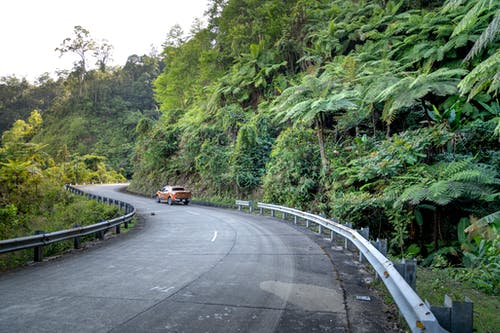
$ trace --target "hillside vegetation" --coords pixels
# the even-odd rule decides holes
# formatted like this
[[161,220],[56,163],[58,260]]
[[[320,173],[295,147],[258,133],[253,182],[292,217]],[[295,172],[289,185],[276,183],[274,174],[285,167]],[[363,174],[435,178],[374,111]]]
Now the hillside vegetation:
[[[206,24],[196,21],[188,35],[177,26],[171,28],[160,55],[131,56],[124,67],[108,68],[101,53],[97,52],[98,69],[87,69],[83,61],[56,80],[45,78],[33,86],[14,78],[3,78],[1,111],[9,115],[0,125],[11,126],[14,112],[25,118],[36,107],[45,120],[31,142],[47,145],[41,150],[53,156],[56,164],[80,161],[95,171],[99,162],[131,178],[130,190],[150,194],[166,183],[179,183],[190,187],[197,197],[214,200],[254,199],[312,211],[354,223],[355,227],[370,227],[372,236],[389,239],[391,254],[422,259],[423,264],[441,268],[450,266],[467,267],[456,278],[470,279],[482,290],[498,296],[500,269],[499,243],[500,212],[500,106],[498,98],[500,83],[500,3],[487,0],[410,1],[242,0],[211,0],[206,15]],[[72,41],[89,38],[87,30],[77,26]],[[63,43],[59,49],[63,53],[71,49]],[[67,180],[81,181],[74,173]]]
[[499,4],[488,1],[400,1],[230,1],[211,1],[207,27],[195,27],[188,39],[174,28],[162,53],[164,68],[154,83],[156,100],[160,104],[161,116],[158,121],[142,120],[138,125],[131,189],[150,194],[163,183],[186,183],[200,196],[215,198],[250,198],[313,211],[354,223],[356,227],[369,226],[374,237],[389,238],[393,254],[418,257],[433,266],[464,265],[476,269],[478,281],[488,281],[485,288],[498,294],[499,240],[496,230],[499,226],[500,108],[498,100],[500,61],[498,34]]

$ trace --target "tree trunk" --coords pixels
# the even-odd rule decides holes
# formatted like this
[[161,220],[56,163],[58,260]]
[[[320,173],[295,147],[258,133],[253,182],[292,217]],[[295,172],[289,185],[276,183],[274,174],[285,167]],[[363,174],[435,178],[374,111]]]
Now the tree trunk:
[[315,122],[320,150],[321,161],[323,169],[326,170],[328,166],[328,161],[326,157],[324,139],[323,128],[319,120],[316,117]]
[[437,207],[435,212],[434,210],[434,220],[433,239],[433,247],[434,251],[437,251],[438,249],[438,227],[439,219],[438,221],[439,215],[438,217]]

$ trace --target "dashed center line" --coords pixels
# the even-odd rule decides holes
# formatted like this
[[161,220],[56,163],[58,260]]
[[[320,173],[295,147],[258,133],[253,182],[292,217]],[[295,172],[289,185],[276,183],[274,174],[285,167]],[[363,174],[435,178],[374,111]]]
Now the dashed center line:
[[156,286],[150,289],[152,291],[154,290],[159,291],[163,293],[167,293],[171,290],[176,288],[174,287],[168,287]]
[[215,229],[214,234],[214,235],[212,239],[211,238],[211,242],[215,242],[215,241],[217,237],[218,233]]

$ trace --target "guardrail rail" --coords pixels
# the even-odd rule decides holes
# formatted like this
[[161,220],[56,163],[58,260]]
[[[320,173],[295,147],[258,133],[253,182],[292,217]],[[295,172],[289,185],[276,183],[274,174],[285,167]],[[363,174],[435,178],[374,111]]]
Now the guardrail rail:
[[105,231],[112,228],[116,228],[116,233],[120,234],[120,226],[123,224],[125,228],[128,228],[128,224],[135,215],[136,211],[133,206],[125,202],[104,197],[88,193],[70,185],[65,185],[65,189],[75,194],[80,195],[111,205],[115,205],[125,211],[125,215],[91,225],[85,226],[79,226],[69,229],[46,233],[44,232],[37,232],[35,235],[22,237],[12,239],[0,240],[0,253],[6,253],[20,250],[34,248],[34,261],[43,261],[43,246],[57,242],[70,239],[74,239],[74,247],[77,248],[80,246],[80,237],[95,233],[99,239],[103,239]]
[[242,209],[242,207],[248,207],[250,213],[254,212],[253,211],[253,203],[252,201],[236,200],[235,199],[235,203],[238,207],[238,210],[241,211]]
[[355,230],[317,215],[286,207],[258,202],[258,206],[262,215],[263,209],[269,209],[271,212],[271,216],[275,216],[275,211],[283,212],[283,218],[286,218],[286,214],[299,218],[305,219],[308,223],[311,222],[318,224],[321,228],[326,228],[342,236],[354,244],[374,269],[384,283],[398,307],[401,314],[404,318],[412,332],[431,332],[435,333],[448,332],[442,328],[430,308],[416,293],[408,284],[395,268],[394,263],[382,254],[367,240],[363,237]]

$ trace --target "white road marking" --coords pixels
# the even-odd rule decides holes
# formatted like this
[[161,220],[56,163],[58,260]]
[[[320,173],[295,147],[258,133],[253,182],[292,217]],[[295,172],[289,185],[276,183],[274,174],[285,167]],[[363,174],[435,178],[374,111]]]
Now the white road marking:
[[193,215],[198,216],[201,214],[194,212],[190,211],[186,211],[187,213]]
[[215,242],[215,241],[217,237],[218,233],[215,229],[214,234],[214,235],[212,239],[211,238],[211,242]]
[[151,291],[156,290],[161,291],[159,292],[167,293],[171,290],[175,288],[175,287],[171,286],[173,287],[164,287],[156,286],[150,289]]

